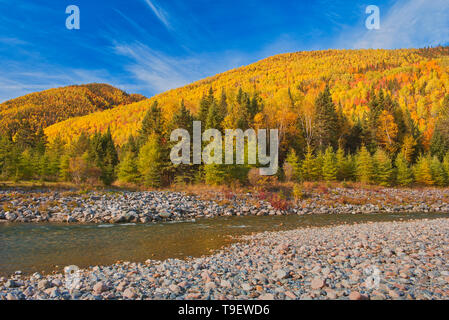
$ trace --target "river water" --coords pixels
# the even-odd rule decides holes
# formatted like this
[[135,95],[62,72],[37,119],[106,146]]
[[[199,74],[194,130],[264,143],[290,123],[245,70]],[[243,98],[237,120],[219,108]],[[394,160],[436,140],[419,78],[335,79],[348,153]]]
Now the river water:
[[76,265],[82,268],[97,265],[109,265],[121,260],[122,261],[143,262],[147,259],[163,260],[169,258],[178,258],[197,257],[208,254],[233,242],[237,241],[236,236],[250,234],[254,232],[287,230],[299,228],[383,221],[389,221],[449,217],[444,214],[415,213],[411,214],[393,214],[383,213],[364,215],[320,215],[257,217],[226,217],[185,222],[138,225],[129,224],[121,225],[78,225],[56,224],[0,224],[0,275],[5,276],[19,270],[26,274],[35,272],[48,273],[62,270],[64,266]]

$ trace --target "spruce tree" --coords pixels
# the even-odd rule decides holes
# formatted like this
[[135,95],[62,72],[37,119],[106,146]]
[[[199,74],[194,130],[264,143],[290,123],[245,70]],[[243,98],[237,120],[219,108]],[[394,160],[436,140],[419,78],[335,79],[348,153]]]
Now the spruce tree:
[[50,160],[48,154],[42,154],[44,155],[36,154],[36,160],[38,164],[38,173],[37,171],[40,180],[43,181],[47,181],[50,177],[51,174],[50,169]]
[[348,180],[346,172],[346,160],[345,153],[343,149],[344,148],[339,147],[336,154],[336,158],[337,176],[337,180],[339,181],[343,181]]
[[[220,102],[218,104],[219,122],[220,124],[223,123],[223,122],[227,115],[228,111],[228,106],[226,93],[224,88],[223,87],[221,94]],[[220,128],[223,129],[225,128]]]
[[134,136],[132,135],[131,134],[128,138],[127,142],[123,145],[120,151],[126,154],[127,152],[131,152],[135,154],[139,153],[138,152],[138,147],[137,142]]
[[16,131],[13,137],[13,140],[20,150],[23,151],[26,149],[31,149],[35,147],[36,145],[36,138],[35,131],[32,126],[29,119],[22,119],[22,121],[19,127]]
[[317,169],[318,175],[316,179],[314,180],[319,181],[323,179],[323,169],[324,158],[324,154],[322,150],[318,150],[318,151],[315,158],[315,165]]
[[10,167],[11,163],[11,158],[13,146],[12,142],[6,135],[2,135],[0,138],[0,179],[7,179],[9,176],[12,168]]
[[423,155],[419,155],[417,162],[414,167],[414,174],[416,183],[423,185],[433,185],[434,183],[432,176],[431,166],[430,161],[431,163],[430,158]]
[[252,97],[248,106],[247,112],[248,114],[248,119],[251,127],[252,127],[254,120],[255,115],[260,111],[259,102],[259,98],[260,100],[258,93],[254,93],[253,97]]
[[346,160],[345,165],[346,163],[345,170],[346,174],[345,179],[349,181],[355,181],[356,179],[356,157],[353,155],[348,154],[346,157]]
[[396,171],[396,180],[398,184],[399,185],[404,187],[406,186],[410,186],[413,182],[413,173],[410,167],[409,166],[404,153],[400,152],[402,153],[399,153],[395,161]]
[[[184,100],[181,100],[180,108],[176,111],[170,123],[171,130],[180,129],[184,129],[188,131],[192,137],[193,131],[193,124],[194,118],[190,112],[185,106]],[[199,166],[191,164],[185,164],[173,165],[171,162],[166,165],[171,169],[170,171],[174,176],[173,180],[177,184],[183,184],[191,182],[194,180],[195,172]],[[170,150],[178,142],[169,142]],[[191,144],[191,153],[193,147]],[[169,141],[169,137],[167,137],[167,141]]]
[[299,182],[301,178],[301,165],[300,167],[299,159],[294,149],[292,148],[288,154],[288,155],[285,161],[284,168],[284,173],[288,181]]
[[35,163],[30,149],[26,149],[22,152],[17,169],[16,178],[18,180],[30,180],[33,176],[34,171],[35,173],[35,169],[34,165]]
[[138,158],[138,171],[141,176],[141,180],[144,186],[156,188],[161,186],[161,179],[162,155],[160,145],[160,137],[154,133],[150,135],[147,141],[140,150]]
[[60,172],[60,164],[61,158],[65,151],[65,144],[60,135],[58,135],[49,145],[46,151],[46,154],[48,158],[49,164],[49,176],[50,176],[52,180],[57,180],[59,176]]
[[356,170],[357,180],[360,182],[364,183],[368,183],[372,182],[373,174],[373,164],[371,155],[365,146],[362,146],[362,147],[357,155],[356,160]]
[[46,147],[48,143],[47,138],[42,127],[40,127],[38,131],[34,134],[35,138],[34,137],[35,140],[33,148],[34,151],[39,154],[42,155],[45,153]]
[[226,181],[226,172],[224,169],[223,165],[217,164],[205,164],[204,167],[204,176],[206,184],[211,185],[220,185],[225,183]]
[[102,164],[100,168],[102,171],[101,177],[102,182],[106,185],[110,185],[115,179],[115,168],[119,162],[118,155],[109,127],[107,133],[103,136],[104,156],[102,160]]
[[117,177],[120,182],[131,183],[137,183],[139,179],[139,174],[137,164],[137,159],[135,154],[131,151],[127,151],[124,155],[122,159],[117,167]]
[[446,183],[446,179],[444,169],[442,164],[438,158],[437,156],[432,157],[432,158],[430,162],[430,166],[432,174],[432,181],[433,179],[435,185],[440,186],[444,186]]
[[200,101],[199,111],[198,116],[198,120],[201,121],[203,126],[207,125],[206,124],[209,113],[209,108],[215,103],[216,105],[216,101],[214,97],[214,93],[212,87],[209,90],[208,95],[203,95],[202,99]]
[[59,167],[60,168],[59,173],[59,177],[61,181],[67,182],[71,180],[70,167],[70,156],[67,154],[61,155]]
[[118,163],[118,155],[109,127],[105,134],[95,133],[90,142],[90,147],[88,153],[89,154],[88,159],[89,165],[92,164],[96,166],[101,172],[100,177],[101,181],[106,185],[110,185],[115,179],[115,168]]
[[376,152],[373,157],[374,177],[374,181],[378,184],[384,186],[389,186],[392,184],[393,176],[393,171],[392,162],[388,155],[383,149],[379,148]]
[[221,127],[221,121],[222,121],[217,104],[214,102],[210,105],[206,121],[205,127],[206,131],[208,129],[218,129],[218,131]]
[[430,150],[432,154],[438,156],[441,160],[449,150],[449,94],[445,96],[442,105],[438,115],[438,119],[435,128],[431,142]]
[[88,152],[91,147],[91,143],[89,135],[86,132],[82,131],[76,142],[73,143],[70,148],[70,156],[73,157],[81,156],[82,155],[86,152]]
[[186,107],[184,101],[185,100],[181,100],[180,108],[175,112],[169,126],[171,130],[179,129],[183,129],[187,130],[192,136],[192,131],[194,118]]
[[337,163],[334,151],[333,151],[332,147],[328,147],[325,152],[323,159],[322,174],[324,180],[327,181],[335,181],[337,178]]
[[304,182],[305,181],[318,181],[320,177],[321,173],[321,168],[318,163],[316,158],[314,156],[311,148],[310,146],[307,148],[307,152],[301,166],[301,176]]
[[321,150],[325,150],[329,146],[337,147],[339,126],[338,120],[338,116],[335,105],[332,100],[329,86],[326,86],[325,90],[319,94],[315,102],[315,121],[314,126],[316,141],[316,146]]
[[238,104],[236,117],[237,123],[236,121],[236,126],[244,131],[250,127],[253,123],[253,119],[250,114],[251,108],[251,103],[249,95],[240,88],[239,87],[239,91],[237,95],[237,100]]
[[164,129],[164,121],[162,115],[162,111],[159,107],[157,101],[154,101],[150,108],[145,115],[143,121],[142,119],[141,127],[138,132],[138,145],[141,146],[147,142],[149,136],[153,133],[159,135],[157,136],[162,136]]
[[443,159],[443,163],[442,163],[446,179],[446,186],[449,185],[449,152],[448,152]]
[[354,159],[349,153],[346,157],[344,150],[340,147],[337,151],[336,156],[337,176],[337,180],[340,181],[353,181],[356,175],[356,168]]

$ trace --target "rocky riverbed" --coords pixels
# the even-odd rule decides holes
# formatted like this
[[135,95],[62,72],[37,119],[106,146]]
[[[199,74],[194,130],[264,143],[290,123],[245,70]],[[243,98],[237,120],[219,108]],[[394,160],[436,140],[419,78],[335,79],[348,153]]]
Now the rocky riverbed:
[[176,192],[130,192],[126,191],[114,192],[87,192],[89,193],[46,191],[0,191],[0,222],[23,222],[108,223],[146,223],[171,220],[177,221],[195,218],[240,215],[255,215],[259,216],[297,214],[349,214],[387,212],[428,212],[449,213],[449,189],[402,189],[384,188],[362,189],[335,188],[323,190],[312,190],[304,193],[303,200],[287,200],[282,206],[271,200],[267,194],[242,194],[211,192],[199,196]]
[[354,300],[369,299],[449,299],[449,219],[433,219],[408,222],[383,222],[355,225],[345,225],[322,228],[309,228],[278,232],[267,232],[244,237],[242,241],[212,255],[184,261],[173,259],[162,261],[148,260],[144,263],[120,262],[111,266],[99,266],[77,271],[70,275],[58,274],[43,276],[36,273],[29,277],[24,277],[19,272],[9,278],[0,278],[0,299],[196,299],[350,299]]

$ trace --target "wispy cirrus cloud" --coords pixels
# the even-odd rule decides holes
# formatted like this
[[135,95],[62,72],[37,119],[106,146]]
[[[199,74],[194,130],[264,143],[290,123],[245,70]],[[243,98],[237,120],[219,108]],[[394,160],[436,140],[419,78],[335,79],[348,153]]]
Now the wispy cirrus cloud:
[[145,0],[146,3],[150,8],[159,20],[165,25],[167,29],[171,30],[173,29],[171,25],[168,20],[168,15],[159,5],[158,6],[154,0],[153,1],[149,0]]
[[339,41],[339,47],[360,48],[382,48],[386,49],[419,47],[432,46],[449,43],[449,1],[445,0],[401,0],[397,2],[386,12],[381,9],[381,26],[379,30],[357,30],[343,33]]
[[185,85],[193,80],[200,79],[201,75],[198,69],[202,61],[193,57],[183,58],[177,58],[169,56],[150,48],[146,45],[139,42],[129,44],[114,44],[114,52],[129,59],[129,63],[124,68],[129,72],[144,86],[148,89],[155,92],[160,92]]

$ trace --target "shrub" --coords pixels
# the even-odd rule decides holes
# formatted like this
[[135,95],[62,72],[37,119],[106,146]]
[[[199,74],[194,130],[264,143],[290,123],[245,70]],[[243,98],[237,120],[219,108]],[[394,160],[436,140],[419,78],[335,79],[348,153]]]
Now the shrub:
[[282,198],[280,195],[276,194],[272,196],[269,201],[272,207],[277,210],[286,211],[288,210],[290,206],[288,201],[286,199],[282,199]]
[[252,168],[248,173],[248,180],[250,184],[254,187],[257,187],[259,184],[260,177],[261,177],[259,173],[259,169],[255,168]]
[[295,184],[293,188],[293,196],[295,199],[296,200],[303,200],[307,198],[307,194],[304,190],[302,186],[298,184]]

